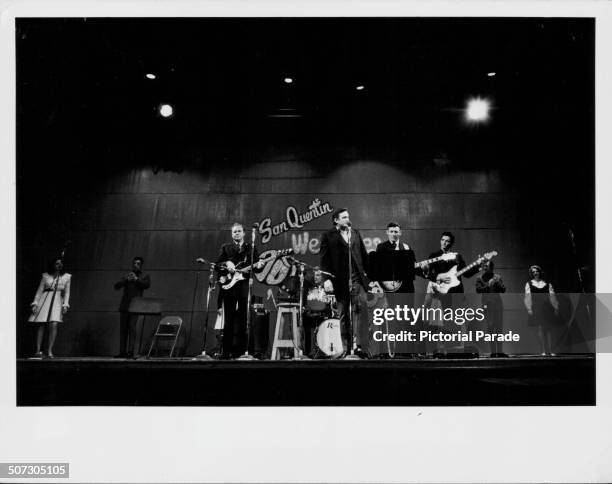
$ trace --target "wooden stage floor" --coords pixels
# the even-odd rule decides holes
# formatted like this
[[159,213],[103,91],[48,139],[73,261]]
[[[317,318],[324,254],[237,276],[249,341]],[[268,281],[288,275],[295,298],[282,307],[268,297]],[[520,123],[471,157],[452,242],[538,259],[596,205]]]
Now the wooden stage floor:
[[237,406],[276,406],[280,405],[311,406],[360,406],[394,405],[405,406],[528,405],[595,405],[595,355],[563,355],[554,357],[524,356],[506,358],[357,360],[255,361],[202,361],[189,358],[128,360],[113,358],[56,358],[52,360],[18,359],[17,364],[17,404],[23,406],[71,405]]

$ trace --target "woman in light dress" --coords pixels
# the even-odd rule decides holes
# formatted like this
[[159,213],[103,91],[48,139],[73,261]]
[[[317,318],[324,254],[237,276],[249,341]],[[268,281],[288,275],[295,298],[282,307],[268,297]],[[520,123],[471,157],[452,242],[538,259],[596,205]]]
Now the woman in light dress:
[[58,323],[62,322],[63,316],[69,309],[70,289],[71,275],[64,272],[62,259],[55,259],[48,271],[42,274],[41,280],[37,291],[31,306],[32,313],[28,321],[37,325],[35,358],[42,358],[43,354],[41,350],[45,329],[47,329],[47,346],[46,357],[53,358],[53,348],[57,335]]

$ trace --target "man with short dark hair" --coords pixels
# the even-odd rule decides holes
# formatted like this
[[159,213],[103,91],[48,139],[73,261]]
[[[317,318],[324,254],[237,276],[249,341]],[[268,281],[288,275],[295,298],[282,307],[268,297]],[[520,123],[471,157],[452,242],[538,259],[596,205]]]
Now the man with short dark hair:
[[[430,281],[427,288],[424,303],[424,307],[433,307],[437,306],[442,308],[453,307],[453,303],[458,304],[460,299],[453,299],[453,294],[460,294],[464,293],[464,287],[459,276],[459,285],[450,288],[445,294],[438,293],[436,282],[439,275],[448,272],[453,266],[457,265],[457,272],[466,267],[466,263],[460,253],[456,253],[453,259],[437,261],[429,265],[424,266],[423,273]],[[440,235],[440,249],[430,254],[428,259],[436,258],[445,254],[449,254],[454,245],[455,237],[453,233],[446,231]],[[444,347],[449,343],[436,343],[434,356],[441,356],[441,352],[444,352]],[[470,277],[477,273],[480,269],[476,266],[462,275],[468,277]],[[444,327],[444,323],[440,322],[434,323],[430,321],[430,325]]]
[[[482,304],[489,333],[501,333],[503,330],[503,314],[504,308],[501,293],[505,293],[506,289],[500,274],[494,273],[494,263],[490,260],[485,260],[482,264],[482,274],[479,275],[475,283],[476,292],[482,294]],[[506,356],[502,351],[502,342],[493,339],[490,343],[491,357],[499,357]]]
[[[359,304],[359,295],[364,294],[368,285],[367,276],[367,266],[368,258],[366,249],[359,231],[351,227],[350,216],[347,208],[339,208],[331,215],[334,228],[322,234],[320,250],[321,270],[334,274],[334,278],[325,281],[325,289],[329,292],[333,291],[336,296],[340,318],[345,339],[348,343],[346,350],[349,354],[354,343],[348,337],[350,333],[349,322],[347,317],[349,301],[352,301],[353,311],[353,335],[357,345],[356,355],[363,357],[367,355],[361,347],[367,347],[367,318]],[[351,282],[352,290],[349,294],[349,278]],[[349,242],[351,250],[351,258],[349,263]]]
[[[400,239],[402,234],[401,228],[399,224],[395,222],[390,222],[387,226],[387,234],[388,240],[377,245],[376,250],[378,252],[405,251],[412,255],[408,258],[411,260],[415,260],[415,256],[414,252],[407,243],[403,243]],[[414,273],[413,276],[410,280],[396,281],[401,283],[401,286],[393,292],[402,293],[414,293]]]
[[[388,240],[378,244],[376,248],[376,252],[381,252],[404,251],[408,254],[407,258],[412,264],[416,257],[414,252],[407,243],[401,242],[402,231],[400,225],[396,222],[388,222],[386,233]],[[402,303],[406,304],[410,307],[414,307],[414,280],[415,274],[423,276],[421,269],[412,271],[412,278],[399,281],[380,281],[381,285],[385,291],[406,295],[402,297]],[[414,354],[425,353],[424,344],[417,342],[399,345],[404,349],[396,354],[396,358],[406,354]],[[391,285],[395,286],[396,284],[400,284],[399,288],[391,290],[388,286]],[[422,324],[419,320],[417,329]]]
[[[424,273],[429,280],[436,281],[438,275],[445,273],[456,265],[458,271],[467,266],[460,253],[456,253],[455,259],[437,261],[424,268]],[[454,245],[455,237],[451,232],[446,231],[441,233],[440,244],[440,249],[430,254],[428,259],[436,258],[449,253]],[[464,286],[460,281],[459,285],[449,289],[448,293],[464,293]],[[475,267],[462,275],[465,277],[471,277],[479,271],[479,267]]]
[[120,317],[120,352],[118,357],[139,357],[140,348],[137,342],[137,332],[136,324],[139,317],[131,315],[128,311],[131,301],[136,297],[142,297],[144,290],[149,288],[151,283],[150,276],[142,273],[142,268],[145,260],[139,256],[133,259],[132,266],[132,270],[123,276],[114,286],[115,290],[123,289],[123,292],[119,307]]
[[[219,307],[223,306],[224,322],[222,349],[222,359],[239,358],[246,350],[246,331],[248,288],[248,279],[246,277],[228,289],[220,288],[218,303]],[[239,264],[246,266],[250,265],[251,251],[251,244],[244,240],[245,235],[243,226],[239,223],[234,223],[231,228],[232,242],[227,243],[222,246],[216,261],[217,265],[216,269],[219,273],[219,281],[221,285],[229,283],[235,275]],[[258,252],[256,246],[253,253],[254,269],[260,269],[264,266],[258,259]]]

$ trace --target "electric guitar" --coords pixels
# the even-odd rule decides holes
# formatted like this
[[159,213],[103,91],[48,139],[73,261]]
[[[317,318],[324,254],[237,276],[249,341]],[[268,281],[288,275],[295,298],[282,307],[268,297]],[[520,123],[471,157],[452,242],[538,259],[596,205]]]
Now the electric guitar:
[[432,284],[434,291],[445,295],[450,289],[459,285],[460,283],[459,277],[466,272],[486,260],[490,260],[495,256],[499,254],[495,251],[493,251],[484,254],[484,255],[461,270],[457,271],[457,265],[453,266],[449,271],[437,275],[436,282]]
[[[456,253],[448,252],[438,257],[421,261],[415,263],[414,268],[416,269],[421,268],[426,265],[439,261],[444,260],[451,260],[456,257]],[[380,281],[380,285],[385,292],[395,292],[400,289],[402,285],[402,281]]]
[[[225,276],[221,276],[219,280],[222,289],[227,290],[231,288],[240,281],[245,280],[244,274],[250,273],[252,266],[244,261],[239,263],[235,266],[234,271]],[[275,250],[265,256],[258,258],[258,262],[267,262],[270,260],[293,253],[293,249],[284,249],[282,250]],[[223,262],[220,266],[227,266]]]

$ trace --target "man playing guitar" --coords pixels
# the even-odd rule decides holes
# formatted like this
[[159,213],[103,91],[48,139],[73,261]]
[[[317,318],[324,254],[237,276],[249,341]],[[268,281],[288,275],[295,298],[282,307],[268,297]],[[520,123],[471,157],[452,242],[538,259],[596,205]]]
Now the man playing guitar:
[[[400,225],[395,222],[390,222],[387,226],[387,233],[388,240],[377,245],[376,250],[378,252],[401,251],[407,251],[412,253],[412,260],[415,260],[414,252],[407,244],[400,241],[400,239],[402,234]],[[397,281],[397,284],[401,284],[398,289],[393,292],[399,293],[414,293],[414,275],[411,280]],[[422,274],[422,272],[415,272],[418,274]]]
[[[460,253],[456,253],[454,259],[448,260],[442,260],[425,266],[423,271],[426,278],[435,283],[439,275],[448,272],[452,267],[457,266],[458,271],[467,266]],[[429,255],[429,259],[438,257],[451,251],[455,241],[454,235],[450,232],[442,232],[440,240],[440,250],[434,252]],[[461,282],[456,286],[451,288],[446,292],[451,293],[464,293],[464,288]],[[462,274],[468,278],[479,272],[479,267],[476,267]],[[434,292],[437,292],[434,283],[433,287]]]
[[[218,304],[223,307],[224,315],[224,326],[221,358],[226,359],[242,355],[246,349],[246,323],[247,317],[248,279],[238,281],[228,289],[220,288]],[[222,287],[230,280],[237,270],[236,265],[243,263],[250,263],[251,251],[251,244],[244,241],[244,229],[241,223],[234,223],[231,229],[232,237],[232,242],[227,243],[222,246],[216,261],[216,269],[219,274],[219,282]],[[263,261],[258,261],[258,253],[255,247],[253,260],[257,261],[254,265],[254,270],[261,270],[264,265]]]
[[[466,264],[460,253],[455,253],[455,258],[448,260],[443,260],[424,266],[423,271],[426,278],[430,280],[426,292],[424,303],[424,307],[430,307],[439,306],[443,308],[452,307],[453,301],[452,293],[464,293],[464,287],[460,279],[457,285],[448,289],[444,294],[437,290],[438,285],[437,282],[448,282],[450,281],[438,280],[438,276],[447,272],[456,266],[458,271],[466,267]],[[455,241],[455,236],[450,232],[446,231],[441,234],[440,243],[440,250],[434,252],[429,255],[429,259],[441,256],[444,254],[450,253]],[[475,267],[462,274],[469,278],[479,272],[479,267]],[[434,351],[434,356],[438,356],[442,348],[442,344],[438,343]]]
[[[413,261],[417,259],[412,248],[407,244],[400,241],[402,233],[400,225],[395,222],[388,223],[386,233],[388,240],[377,245],[376,252],[407,251],[410,255],[409,260]],[[407,294],[401,299],[412,308],[414,305],[414,275],[424,276],[421,268],[415,268],[411,279],[394,282],[399,287],[393,291],[394,293]],[[410,343],[409,354],[424,354],[426,350],[423,343]],[[406,354],[406,350],[400,352],[395,356],[400,356]],[[420,320],[418,323],[417,330],[420,329]]]

